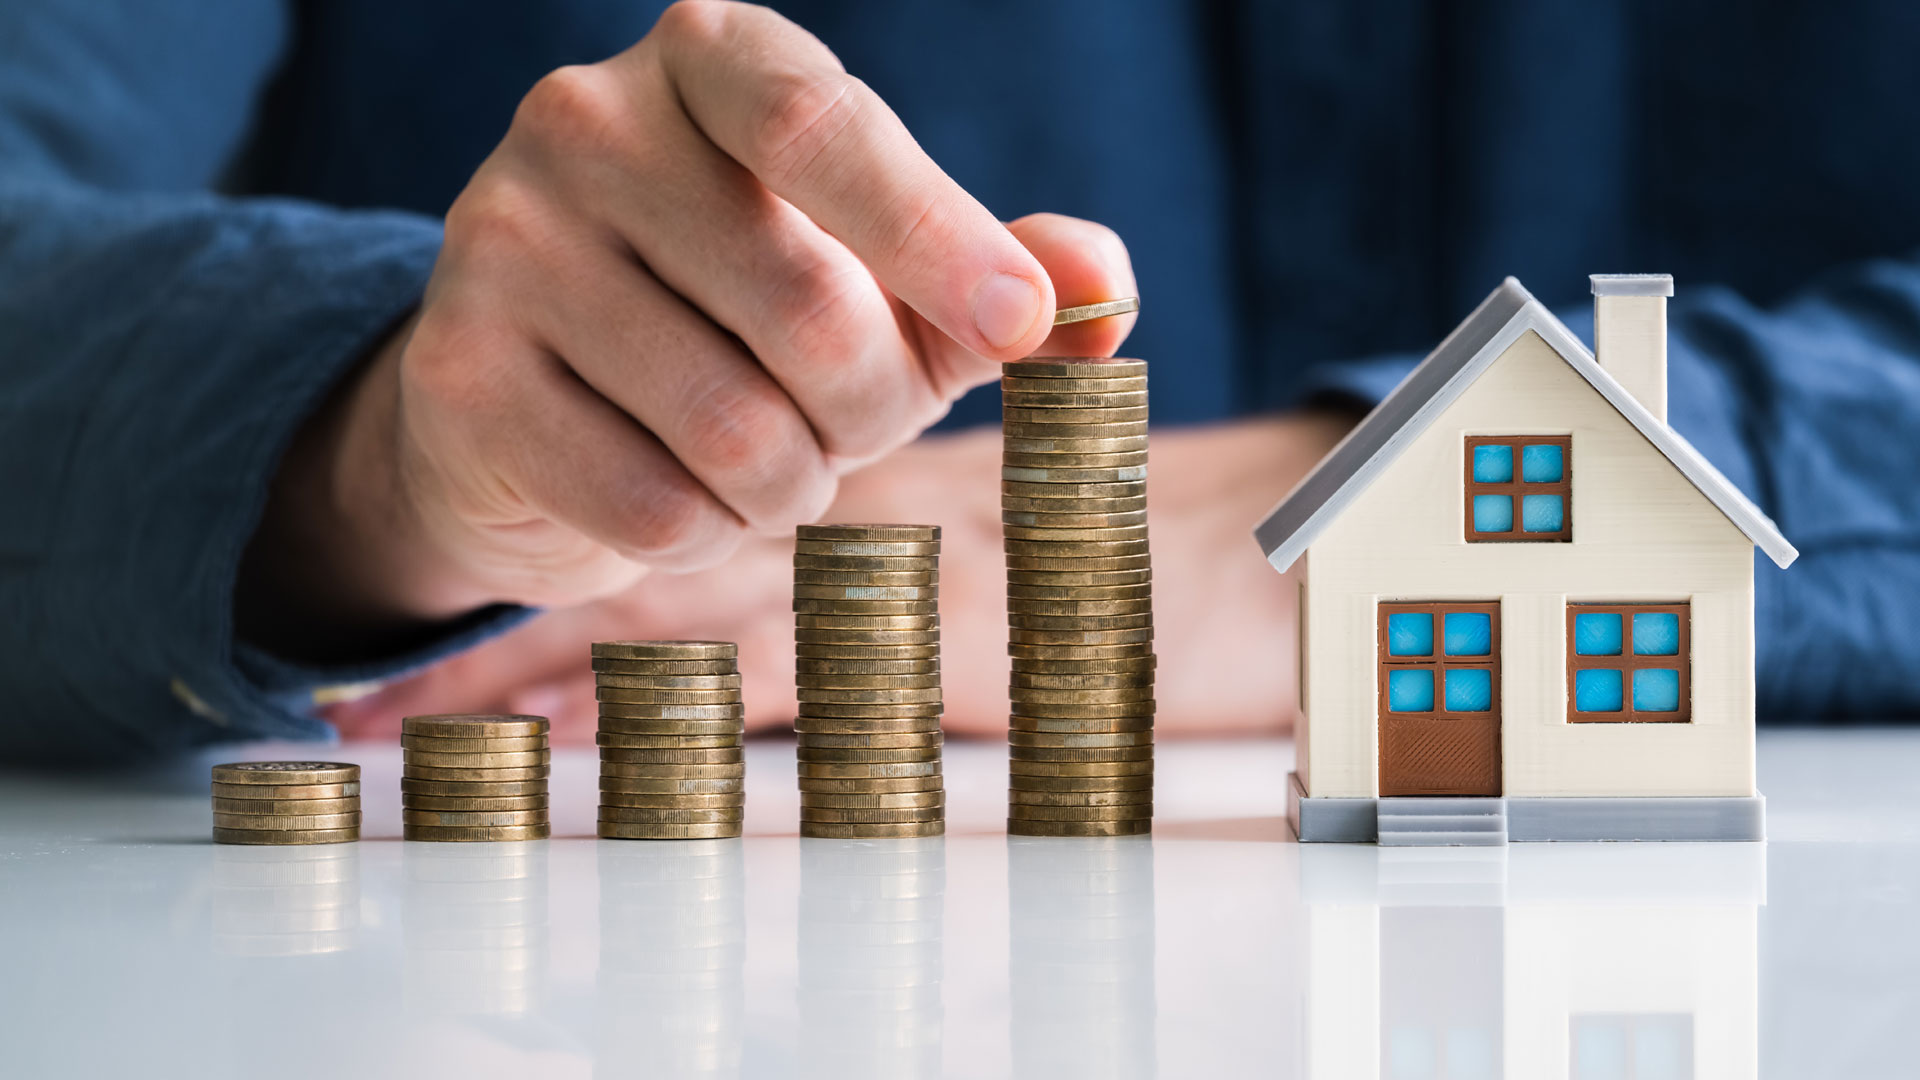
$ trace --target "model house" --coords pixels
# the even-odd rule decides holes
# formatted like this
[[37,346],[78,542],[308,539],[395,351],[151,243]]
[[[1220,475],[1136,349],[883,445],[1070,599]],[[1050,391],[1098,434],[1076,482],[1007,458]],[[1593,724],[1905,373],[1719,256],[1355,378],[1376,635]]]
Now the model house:
[[1753,548],[1785,568],[1797,554],[1770,520],[1666,424],[1666,275],[1594,275],[1597,357],[1515,280],[1507,279],[1321,462],[1255,530],[1275,569],[1299,567],[1301,715],[1288,812],[1302,841],[1456,844],[1514,840],[1761,839],[1764,804],[1754,784]]

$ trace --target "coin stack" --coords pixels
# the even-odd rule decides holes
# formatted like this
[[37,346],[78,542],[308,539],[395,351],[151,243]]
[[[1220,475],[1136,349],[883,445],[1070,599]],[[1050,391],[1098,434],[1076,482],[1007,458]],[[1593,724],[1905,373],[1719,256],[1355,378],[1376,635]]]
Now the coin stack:
[[611,839],[715,839],[741,836],[744,801],[744,709],[736,644],[716,641],[609,641],[591,646],[600,718],[597,740],[602,755],[598,836]]
[[512,841],[547,838],[550,834],[548,792],[550,767],[549,724],[545,717],[514,715],[429,715],[403,718],[402,822],[404,839],[430,841]]
[[212,768],[213,838],[216,843],[262,845],[297,845],[334,843],[358,840],[361,817],[359,793],[360,767],[352,764],[299,761],[269,761],[217,765]]
[[1144,361],[1016,361],[1003,368],[1003,525],[1007,566],[1011,680],[1009,833],[1020,835],[1114,836],[1150,832],[1152,815],[1154,671],[1150,560],[1146,525],[1147,387]]
[[945,798],[941,765],[941,694],[937,603],[939,530],[935,525],[807,525],[798,528],[794,566],[798,757],[802,836],[848,838],[917,837],[943,834]]

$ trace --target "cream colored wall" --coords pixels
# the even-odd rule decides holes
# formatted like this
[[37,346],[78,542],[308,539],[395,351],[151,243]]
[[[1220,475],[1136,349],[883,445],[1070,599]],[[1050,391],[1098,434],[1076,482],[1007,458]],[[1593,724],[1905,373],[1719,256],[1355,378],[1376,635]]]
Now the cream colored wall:
[[[1753,780],[1752,545],[1676,469],[1535,334],[1527,332],[1485,371],[1313,544],[1304,574],[1310,598],[1304,628],[1311,646],[1305,685],[1311,737],[1298,748],[1312,797],[1356,797],[1377,795],[1376,604],[1383,600],[1501,600],[1502,609],[1501,690],[1505,795],[1751,795]],[[1691,601],[1693,722],[1682,724],[1569,724],[1566,719],[1565,604],[1580,601]],[[1573,543],[1467,544],[1464,540],[1463,437],[1475,434],[1563,434],[1571,432]]]

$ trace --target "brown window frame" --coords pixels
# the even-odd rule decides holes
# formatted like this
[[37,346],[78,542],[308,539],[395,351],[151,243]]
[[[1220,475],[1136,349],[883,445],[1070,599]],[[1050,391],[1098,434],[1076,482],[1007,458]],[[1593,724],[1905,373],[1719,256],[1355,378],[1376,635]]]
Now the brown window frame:
[[[1471,543],[1499,543],[1572,542],[1573,504],[1571,489],[1574,462],[1571,450],[1571,435],[1481,435],[1466,437],[1463,472],[1465,493],[1463,498],[1465,537]],[[1524,495],[1561,495],[1563,504],[1562,529],[1551,533],[1522,531]],[[1559,482],[1527,482],[1523,480],[1521,448],[1526,445],[1556,445],[1562,449],[1562,473]],[[1481,532],[1475,526],[1474,499],[1481,495],[1505,495],[1513,499],[1512,530],[1505,532]],[[1477,481],[1474,477],[1475,448],[1488,445],[1506,446],[1512,449],[1513,480],[1502,483]]]
[[[1691,679],[1691,602],[1607,603],[1570,602],[1566,605],[1567,713],[1569,723],[1689,723],[1692,719]],[[1622,709],[1616,712],[1576,711],[1576,672],[1583,669],[1609,669],[1622,671]],[[1671,712],[1638,711],[1633,707],[1632,672],[1644,669],[1677,669],[1679,673],[1678,708]],[[1622,652],[1618,655],[1589,655],[1576,653],[1575,618],[1577,614],[1618,614],[1622,616]],[[1672,613],[1678,615],[1678,641],[1675,655],[1643,655],[1632,652],[1632,615],[1645,613]]]
[[[1380,713],[1405,718],[1456,719],[1480,720],[1500,716],[1500,662],[1501,636],[1500,602],[1496,601],[1382,602],[1378,604],[1377,657]],[[1466,668],[1490,670],[1494,696],[1489,710],[1481,712],[1450,712],[1444,708],[1444,671],[1448,668]],[[1444,653],[1444,616],[1449,613],[1486,614],[1490,616],[1491,632],[1490,652],[1486,657],[1450,656]],[[1428,667],[1435,672],[1434,708],[1426,711],[1393,711],[1388,708],[1388,677],[1392,670]],[[1388,616],[1405,613],[1430,614],[1434,617],[1434,652],[1426,656],[1392,656],[1388,648]]]

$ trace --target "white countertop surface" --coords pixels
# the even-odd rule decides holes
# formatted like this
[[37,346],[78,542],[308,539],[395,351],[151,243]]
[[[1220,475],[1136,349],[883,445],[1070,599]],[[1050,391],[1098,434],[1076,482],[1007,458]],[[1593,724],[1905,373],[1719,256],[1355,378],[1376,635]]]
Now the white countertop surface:
[[1765,845],[1540,845],[1424,851],[1295,845],[1281,816],[1289,743],[1164,743],[1159,749],[1156,835],[1123,840],[1026,840],[1003,835],[1004,749],[991,743],[948,746],[949,835],[932,841],[799,841],[790,745],[752,745],[745,840],[677,843],[593,841],[595,755],[589,750],[554,753],[554,841],[490,846],[398,842],[398,747],[351,743],[318,756],[363,764],[364,840],[322,848],[212,846],[205,769],[209,761],[315,755],[313,748],[246,748],[161,771],[84,777],[0,776],[0,1077],[168,1077],[1162,1076],[1177,1077],[1870,1077],[1914,1075],[1920,972],[1920,731],[1770,731],[1760,743],[1771,840]]

